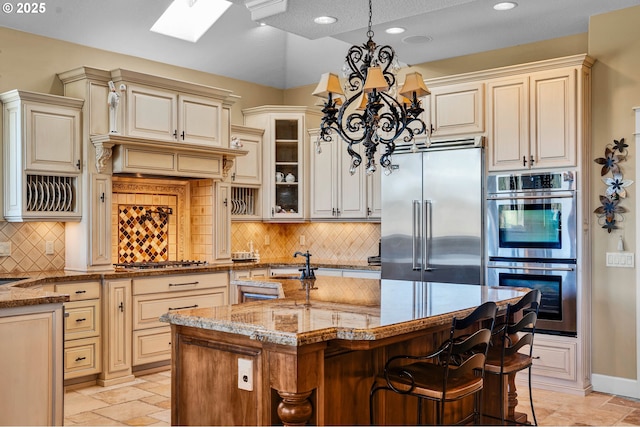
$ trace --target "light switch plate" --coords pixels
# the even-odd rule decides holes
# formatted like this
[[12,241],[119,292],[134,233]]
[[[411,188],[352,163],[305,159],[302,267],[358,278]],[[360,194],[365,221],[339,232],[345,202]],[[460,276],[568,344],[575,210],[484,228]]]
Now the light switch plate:
[[238,388],[244,390],[253,391],[253,361],[250,359],[238,358]]
[[609,267],[630,268],[634,268],[634,253],[630,252],[606,252],[606,266]]
[[53,255],[54,253],[54,242],[52,241],[46,241],[45,244],[45,254],[48,255]]
[[0,256],[11,256],[11,242],[0,242]]

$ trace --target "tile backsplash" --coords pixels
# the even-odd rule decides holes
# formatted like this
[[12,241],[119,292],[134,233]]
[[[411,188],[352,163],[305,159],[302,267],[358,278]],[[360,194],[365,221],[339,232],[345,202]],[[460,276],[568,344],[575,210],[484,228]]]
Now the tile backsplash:
[[[190,193],[188,181],[165,179],[141,179],[113,177],[112,192],[112,259],[114,263],[125,262],[141,262],[189,259],[190,237],[189,219],[190,215]],[[170,214],[160,214],[159,211],[170,212]]]
[[[65,268],[65,230],[64,223],[54,222],[30,222],[18,223],[0,222],[0,242],[10,242],[12,255],[0,257],[0,273],[13,273],[61,270]],[[50,255],[45,254],[46,242],[53,242],[54,253]]]
[[[244,223],[232,223],[232,251],[245,251],[249,249],[249,242],[253,243],[254,250],[258,250],[262,259],[290,257],[297,251],[304,251],[309,250],[316,260],[345,261],[366,261],[369,256],[379,255],[380,223],[297,223],[289,224],[252,222]],[[301,236],[304,236],[304,245],[301,244]]]
[[[164,179],[144,179],[113,177],[112,215],[112,236],[111,245],[113,262],[148,261],[191,259],[211,261],[213,253],[213,183],[210,179],[189,181]],[[232,224],[232,251],[245,251],[249,249],[249,242],[253,243],[254,250],[258,250],[262,259],[291,258],[294,252],[310,250],[316,260],[357,261],[366,261],[369,256],[377,255],[380,236],[380,223],[282,223],[238,222]],[[10,273],[63,270],[65,266],[65,224],[56,222],[32,222],[18,223],[0,222],[0,242],[11,242],[12,256],[0,257],[0,273]],[[52,255],[45,254],[46,242],[53,242],[54,251]],[[158,208],[172,212],[164,218],[157,215]]]

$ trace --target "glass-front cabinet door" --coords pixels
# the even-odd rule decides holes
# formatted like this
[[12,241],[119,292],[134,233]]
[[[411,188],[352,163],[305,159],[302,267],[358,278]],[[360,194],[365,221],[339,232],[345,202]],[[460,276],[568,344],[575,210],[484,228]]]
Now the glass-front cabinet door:
[[302,189],[301,184],[303,180],[302,173],[303,147],[302,118],[283,118],[274,120],[274,171],[272,181],[274,185],[271,212],[273,218],[290,217],[302,217]]
[[322,114],[317,108],[298,106],[284,106],[267,105],[243,109],[244,125],[265,130],[263,137],[262,219],[267,221],[296,222],[308,218],[308,168],[310,144],[308,130],[318,128]]

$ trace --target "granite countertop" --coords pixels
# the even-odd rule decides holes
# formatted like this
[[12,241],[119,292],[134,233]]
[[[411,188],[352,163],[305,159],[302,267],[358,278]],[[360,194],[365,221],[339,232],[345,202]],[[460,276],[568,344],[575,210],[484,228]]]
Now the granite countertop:
[[[283,258],[264,259],[259,262],[244,262],[236,263],[232,262],[190,267],[139,270],[135,271],[91,272],[56,271],[30,272],[0,273],[0,280],[16,279],[14,281],[0,286],[0,308],[49,303],[59,297],[64,301],[68,301],[68,296],[55,293],[45,285],[64,282],[143,277],[161,276],[169,274],[182,274],[216,272],[223,272],[256,268],[283,267],[291,267],[296,268],[304,266],[304,260],[299,261],[291,257],[281,257]],[[366,261],[357,260],[353,261],[313,260],[312,266],[323,268],[380,270],[380,266],[368,266]],[[21,288],[24,292],[19,291]]]
[[280,286],[285,298],[229,306],[183,310],[164,314],[159,320],[168,323],[242,335],[261,341],[285,345],[298,346],[336,339],[354,341],[365,341],[378,340],[421,330],[431,327],[449,325],[454,315],[463,316],[485,301],[496,301],[500,307],[517,300],[527,292],[513,288],[389,280],[343,278],[339,277],[318,277],[309,291],[308,301],[300,280],[235,281],[231,282],[261,286]]
[[69,301],[69,295],[56,293],[36,288],[22,288],[18,287],[2,286],[0,289],[0,309],[35,305],[42,304],[63,303]]

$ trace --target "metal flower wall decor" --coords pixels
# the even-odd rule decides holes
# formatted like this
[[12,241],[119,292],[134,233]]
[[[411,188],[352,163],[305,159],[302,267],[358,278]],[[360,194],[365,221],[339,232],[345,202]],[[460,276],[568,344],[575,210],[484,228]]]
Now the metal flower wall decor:
[[601,178],[607,187],[604,195],[599,196],[601,205],[594,212],[598,217],[599,224],[610,233],[614,229],[618,229],[617,223],[622,221],[624,217],[620,214],[627,212],[627,209],[619,204],[622,199],[626,198],[627,194],[625,189],[633,183],[633,181],[624,179],[620,166],[620,162],[626,160],[628,152],[627,149],[628,145],[623,138],[619,140],[614,140],[614,144],[608,144],[605,149],[604,157],[597,158],[594,161],[602,166],[601,173],[602,177],[610,173],[612,177]]

